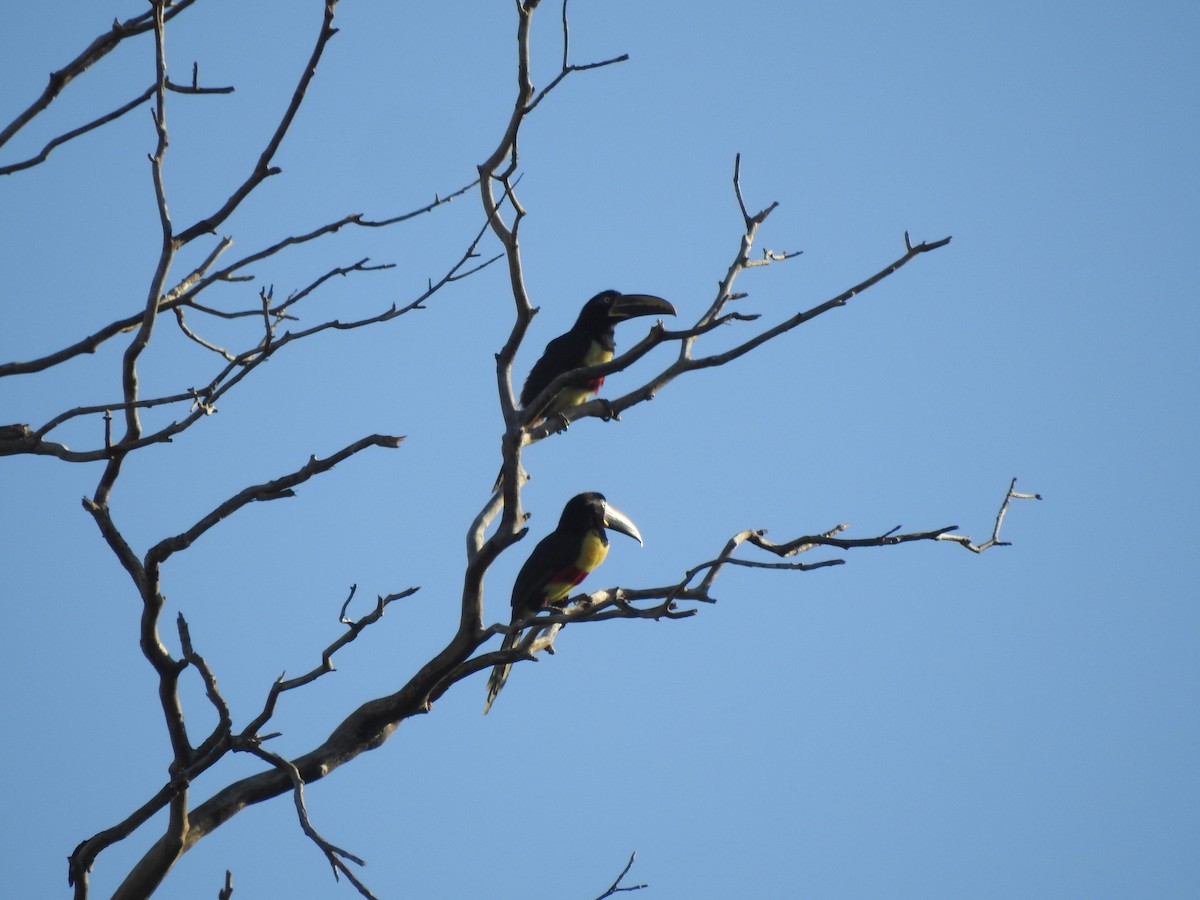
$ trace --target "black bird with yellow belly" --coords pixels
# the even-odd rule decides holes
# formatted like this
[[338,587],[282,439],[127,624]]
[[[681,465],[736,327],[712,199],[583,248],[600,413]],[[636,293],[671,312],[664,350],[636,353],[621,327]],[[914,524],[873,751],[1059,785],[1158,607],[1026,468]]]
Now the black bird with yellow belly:
[[[601,493],[586,492],[573,497],[565,506],[556,529],[539,542],[517,575],[512,594],[512,622],[532,618],[538,611],[561,604],[575,587],[603,562],[608,552],[607,529],[619,531],[643,543],[640,533],[630,519],[610,504]],[[495,665],[488,682],[488,694],[484,709],[485,715],[508,678],[511,667],[510,663]],[[515,631],[504,637],[502,649],[507,650],[516,646],[522,636]]]
[[[557,376],[575,369],[605,363],[613,358],[615,351],[614,327],[619,323],[631,318],[648,315],[675,315],[676,311],[671,303],[658,297],[644,294],[626,294],[606,289],[585,303],[572,329],[548,343],[543,354],[531,370],[521,392],[520,400],[523,407],[528,407]],[[585,384],[567,385],[543,403],[535,418],[544,418],[581,404],[599,391],[604,379],[601,377]]]

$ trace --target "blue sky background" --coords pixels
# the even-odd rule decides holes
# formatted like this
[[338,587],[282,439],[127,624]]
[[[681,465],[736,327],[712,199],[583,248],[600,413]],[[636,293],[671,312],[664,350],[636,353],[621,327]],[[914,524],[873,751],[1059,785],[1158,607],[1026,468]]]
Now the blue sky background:
[[[716,3],[573,2],[572,61],[631,54],[628,63],[570,77],[527,122],[521,147],[522,240],[528,289],[541,309],[516,365],[521,374],[600,288],[660,293],[692,321],[708,304],[742,233],[729,179],[737,151],[749,206],[780,202],[758,245],[804,255],[742,276],[743,308],[773,323],[836,294],[901,255],[903,237],[955,240],[850,303],[730,366],[680,380],[615,424],[586,420],[526,453],[531,539],[545,534],[572,493],[601,489],[642,528],[645,549],[620,537],[590,587],[663,585],[715,554],[734,531],[763,526],[778,540],[850,522],[854,536],[952,525],[984,540],[1010,477],[1046,498],[1012,508],[1003,535],[1016,544],[976,557],[948,543],[849,553],[846,566],[799,574],[728,569],[716,583],[720,603],[683,622],[614,622],[566,629],[554,657],[520,667],[485,720],[483,674],[462,683],[383,746],[308,789],[309,810],[323,835],[369,860],[362,876],[381,897],[596,897],[637,849],[632,880],[652,885],[644,897],[1193,897],[1200,893],[1200,616],[1191,566],[1197,490],[1196,244],[1200,234],[1200,10],[1194,4]],[[504,271],[497,266],[440,294],[427,309],[378,328],[326,335],[283,352],[175,443],[133,456],[113,496],[114,517],[140,553],[235,493],[376,431],[409,436],[401,450],[365,452],[282,501],[246,508],[166,566],[167,626],[181,610],[239,719],[255,714],[273,677],[308,670],[340,631],[335,617],[352,582],[364,614],[377,594],[422,586],[337,658],[338,672],[280,703],[275,752],[305,752],[360,702],[397,689],[454,630],[467,526],[486,497],[500,457],[493,359],[512,323]],[[0,466],[0,572],[8,640],[0,661],[7,751],[1,774],[6,890],[19,897],[67,896],[65,858],[79,841],[120,820],[162,784],[168,755],[150,668],[137,651],[138,599],[78,500],[94,490],[100,467],[10,456]],[[395,216],[465,184],[496,143],[514,98],[515,21],[510,3],[346,4],[308,100],[276,159],[285,173],[266,182],[221,231],[236,241],[226,260],[353,212]],[[159,244],[147,158],[155,138],[144,109],[55,151],[46,165],[0,180],[0,359],[45,353],[142,306]],[[285,104],[320,24],[320,4],[199,2],[168,28],[171,73],[237,89],[230,97],[169,97],[168,199],[177,226],[204,215],[244,177]],[[250,306],[264,283],[282,295],[365,255],[396,269],[332,281],[314,298],[302,324],[368,315],[411,298],[453,262],[482,220],[475,194],[392,230],[346,232],[252,268],[259,281],[208,294],[233,309]],[[215,896],[228,867],[239,897],[346,897],[283,799],[247,810],[184,856],[157,896]],[[7,123],[94,36],[142,6],[33,4],[0,33],[0,119]],[[153,78],[152,41],[143,37],[102,61],[0,154],[9,163],[142,90]],[[120,341],[44,374],[0,381],[0,422],[42,422],[64,409],[118,398]],[[147,394],[206,382],[213,361],[166,329],[141,366]],[[535,26],[535,83],[545,86],[560,65],[559,7],[545,3]],[[93,896],[107,896],[152,838],[141,833],[98,860]],[[503,619],[526,542],[501,558],[486,581],[489,620]],[[235,758],[193,785],[195,802],[257,763]],[[94,445],[102,427],[94,418],[61,431],[69,445]],[[212,723],[195,679],[186,688],[195,734]],[[666,349],[610,381],[615,391],[670,359]],[[754,324],[712,335],[711,349],[753,333]],[[179,259],[180,274],[213,247],[201,239]]]

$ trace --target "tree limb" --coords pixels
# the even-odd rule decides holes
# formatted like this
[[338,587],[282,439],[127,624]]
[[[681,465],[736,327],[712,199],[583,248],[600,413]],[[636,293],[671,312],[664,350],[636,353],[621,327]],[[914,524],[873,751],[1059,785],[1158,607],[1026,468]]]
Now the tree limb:
[[245,488],[219,505],[184,532],[160,541],[149,550],[146,557],[147,570],[153,572],[172,554],[189,547],[202,535],[219,522],[249,503],[260,501],[267,501],[294,496],[294,488],[368,447],[398,448],[404,437],[375,434],[360,439],[324,459],[313,456],[305,465],[295,471],[267,482]]
[[[0,176],[7,175],[38,165],[46,161],[50,154],[55,148],[119,118],[148,100],[156,92],[156,85],[152,85],[136,97],[112,111],[85,124],[62,134],[50,140],[37,155],[17,163],[0,166]],[[233,87],[215,87],[201,88],[197,86],[185,86],[176,84],[168,80],[166,84],[167,89],[178,93],[193,94],[224,94],[233,92]]]
[[[181,304],[195,305],[193,300],[203,290],[216,283],[240,280],[236,273],[247,265],[272,256],[287,248],[336,232],[348,225],[369,228],[378,228],[400,223],[429,212],[462,195],[478,182],[474,181],[445,195],[436,195],[433,202],[409,212],[378,220],[370,220],[357,213],[327,224],[307,233],[287,237],[268,247],[250,254],[227,267],[209,276],[192,280],[190,276],[161,298],[159,312],[170,310]],[[67,361],[79,355],[93,353],[108,339],[137,327],[144,315],[144,310],[113,322],[73,344],[45,356],[26,361],[16,361],[0,364],[0,377],[35,373]],[[215,252],[225,249],[232,241],[224,237]],[[197,271],[202,274],[208,268],[202,265]]]
[[[155,14],[152,10],[128,19],[123,23],[115,21],[109,31],[99,36],[75,58],[60,69],[51,73],[48,84],[39,97],[0,132],[0,148],[4,145],[30,121],[46,109],[69,83],[114,49],[126,38],[153,31],[155,24]],[[175,0],[163,18],[169,21],[192,5],[195,0]]]
[[338,31],[332,25],[338,0],[325,0],[324,19],[314,48],[298,82],[288,106],[249,175],[229,196],[220,208],[182,231],[176,237],[179,246],[183,246],[203,234],[214,232],[240,205],[247,196],[265,179],[280,172],[278,168],[271,166],[271,162],[283,139],[288,131],[303,100],[328,42]]
[[636,858],[636,851],[633,851],[626,865],[614,880],[610,886],[594,900],[603,900],[616,894],[622,892],[632,892],[647,888],[649,885],[644,883],[630,886],[621,886],[621,883],[631,869]]
[[359,866],[365,866],[364,860],[324,839],[313,826],[307,811],[304,796],[304,781],[295,765],[284,758],[255,745],[248,745],[245,750],[269,763],[287,774],[292,784],[294,803],[302,830],[316,844],[328,861],[334,873],[335,879],[341,874],[354,886],[360,895],[370,900],[378,900],[375,896],[346,864],[352,862]]

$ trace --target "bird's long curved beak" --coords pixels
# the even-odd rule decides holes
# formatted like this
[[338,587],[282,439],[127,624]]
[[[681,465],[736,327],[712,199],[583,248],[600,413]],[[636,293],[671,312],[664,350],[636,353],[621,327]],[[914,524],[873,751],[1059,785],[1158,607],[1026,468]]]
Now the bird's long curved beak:
[[645,315],[675,315],[676,311],[673,305],[664,299],[652,295],[636,294],[622,294],[614,303],[609,313],[610,318],[622,320]]
[[608,529],[619,531],[637,540],[639,544],[644,545],[643,539],[634,523],[623,513],[611,505],[605,503],[604,526]]

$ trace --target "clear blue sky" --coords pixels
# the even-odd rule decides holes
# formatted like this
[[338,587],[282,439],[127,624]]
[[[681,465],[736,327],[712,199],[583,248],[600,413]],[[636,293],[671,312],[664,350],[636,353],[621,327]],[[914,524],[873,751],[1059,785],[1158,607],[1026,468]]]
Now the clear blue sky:
[[[847,565],[808,573],[725,571],[716,605],[683,622],[620,622],[566,629],[555,656],[520,666],[485,720],[483,674],[464,682],[383,746],[309,789],[310,813],[326,837],[369,860],[362,877],[383,897],[595,898],[636,848],[641,897],[1194,897],[1200,893],[1200,615],[1190,563],[1198,493],[1196,248],[1200,239],[1200,8],[1191,3],[693,3],[572,1],[572,60],[581,63],[628,52],[629,63],[570,77],[528,121],[521,154],[525,275],[539,314],[518,370],[602,287],[661,294],[692,319],[706,307],[741,235],[729,177],[738,151],[749,205],[780,201],[758,244],[802,257],[743,275],[744,307],[771,323],[824,300],[901,255],[903,237],[955,240],[840,309],[727,368],[681,380],[616,424],[587,420],[527,453],[532,537],[544,535],[571,493],[599,489],[639,524],[646,548],[619,537],[592,587],[669,583],[749,526],[781,539],[850,522],[854,536],[955,524],[982,541],[1010,478],[1046,497],[1011,509],[1004,534],[1016,545],[976,557],[948,543],[850,553]],[[173,445],[136,455],[113,496],[114,515],[138,549],[186,527],[230,494],[377,431],[409,436],[401,450],[364,453],[285,500],[245,509],[166,567],[167,623],[182,610],[239,718],[254,714],[274,676],[307,670],[339,631],[335,616],[350,584],[358,583],[362,614],[375,594],[422,586],[337,659],[338,672],[280,705],[276,752],[305,752],[360,701],[395,690],[454,630],[465,534],[499,464],[493,359],[509,330],[512,305],[499,267],[455,286],[421,312],[372,330],[327,335],[280,356]],[[0,574],[8,639],[0,661],[7,756],[2,770],[5,888],[13,897],[67,896],[65,858],[79,841],[120,820],[162,784],[168,755],[150,668],[137,651],[138,600],[78,500],[93,491],[100,469],[45,459],[0,460]],[[347,0],[310,97],[277,159],[282,168],[223,229],[240,253],[353,212],[394,216],[465,184],[495,144],[513,102],[514,16],[509,3],[384,4]],[[148,163],[154,133],[144,108],[0,183],[0,361],[46,352],[142,305],[158,245]],[[169,27],[168,53],[175,78],[238,87],[231,97],[170,97],[168,188],[176,222],[194,221],[246,173],[312,46],[321,4],[200,2]],[[304,321],[366,315],[411,298],[452,262],[481,220],[474,195],[405,227],[339,236],[253,269],[260,281],[219,295],[230,308],[252,304],[260,283],[282,295],[365,255],[398,268],[330,283]],[[183,858],[158,896],[215,896],[228,867],[239,897],[352,897],[301,833],[287,798],[245,811]],[[0,120],[6,123],[95,35],[144,6],[32,4],[0,33]],[[152,43],[141,38],[90,71],[0,156],[10,163],[151,83]],[[63,409],[119,397],[119,344],[49,373],[0,381],[0,422],[42,422]],[[178,389],[179,367],[212,365],[190,347],[169,339],[142,366],[148,391]],[[559,67],[558,5],[544,3],[535,35],[535,82],[544,86]],[[499,560],[487,582],[489,620],[502,619],[526,542]],[[94,896],[107,896],[150,837],[140,834],[98,861]],[[237,758],[193,786],[196,802],[254,762]],[[186,694],[199,731],[211,721],[197,683]],[[614,390],[668,359],[657,355],[611,380]],[[96,439],[95,420],[62,436],[80,446]],[[178,271],[212,248],[200,240]]]

